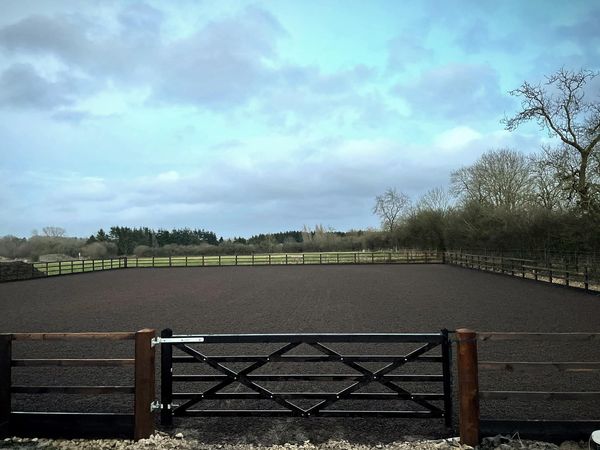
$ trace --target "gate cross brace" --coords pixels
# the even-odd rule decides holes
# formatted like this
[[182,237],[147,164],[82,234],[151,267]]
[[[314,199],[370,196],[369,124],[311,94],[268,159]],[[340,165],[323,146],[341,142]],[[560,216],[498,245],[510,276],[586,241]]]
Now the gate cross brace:
[[268,363],[270,358],[283,355],[299,345],[300,341],[296,343],[289,343],[267,356],[262,358],[244,369],[240,371],[236,372],[217,362],[213,361],[205,355],[198,351],[183,344],[176,344],[176,347],[193,357],[199,361],[207,364],[216,370],[227,376],[227,379],[217,384],[208,390],[191,398],[190,400],[179,406],[173,412],[175,416],[178,411],[183,411],[188,409],[202,400],[204,395],[215,393],[236,381],[272,400],[284,407],[299,415],[304,415],[305,411],[293,403],[277,396],[272,392],[252,381],[246,377],[249,373],[258,369]]
[[197,350],[182,343],[173,344],[178,348],[200,362],[205,363],[225,375],[226,379],[210,388],[206,391],[193,396],[186,402],[172,410],[175,416],[195,405],[209,395],[218,392],[236,381],[260,394],[263,398],[271,400],[286,408],[296,415],[303,416],[315,415],[320,411],[338,401],[347,398],[354,392],[366,385],[376,382],[399,394],[404,394],[413,402],[434,413],[443,414],[441,409],[424,400],[413,397],[412,393],[402,388],[391,381],[385,379],[385,375],[407,363],[413,361],[421,355],[436,347],[440,343],[429,343],[417,349],[376,371],[372,371],[353,361],[347,359],[341,354],[319,343],[307,343],[312,347],[329,356],[333,356],[347,366],[364,375],[357,382],[340,391],[333,397],[328,398],[305,410],[254,382],[249,379],[247,375],[268,363],[270,359],[284,354],[301,344],[297,342],[288,344],[266,356],[261,358],[249,366],[237,372],[211,359]]
[[364,375],[364,377],[360,380],[337,393],[335,398],[326,399],[308,409],[306,414],[313,414],[331,405],[339,400],[350,397],[349,395],[368,384],[375,382],[379,383],[398,393],[408,395],[410,400],[416,403],[430,411],[438,413],[443,412],[437,407],[424,400],[415,398],[411,393],[392,382],[384,379],[385,375],[397,368],[405,364],[414,360],[419,356],[440,344],[437,343],[429,343],[415,350],[401,358],[374,372],[369,370],[357,363],[346,359],[339,353],[319,343],[309,343],[310,346],[330,356],[335,356],[339,358],[340,362]]

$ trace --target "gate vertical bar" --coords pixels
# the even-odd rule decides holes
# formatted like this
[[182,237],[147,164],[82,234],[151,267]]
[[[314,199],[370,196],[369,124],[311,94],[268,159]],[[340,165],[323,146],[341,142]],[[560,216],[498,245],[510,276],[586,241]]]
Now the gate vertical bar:
[[12,334],[0,334],[0,437],[4,438],[10,436],[11,392],[11,371],[12,349]]
[[[172,426],[173,422],[172,409],[172,377],[173,373],[172,362],[172,354],[173,352],[172,345],[168,343],[161,344],[161,425],[166,426]],[[161,333],[161,338],[169,338],[173,336],[173,333],[171,329],[164,329]]]
[[451,348],[447,329],[443,329],[441,332],[443,337],[442,348],[443,379],[444,401],[444,416],[445,426],[450,429],[453,425],[452,387],[451,376],[452,376],[451,369]]
[[584,288],[587,292],[589,289],[589,273],[587,264],[586,263],[584,270]]
[[458,377],[459,393],[459,413],[460,443],[474,447],[479,445],[479,421],[480,417],[479,410],[478,364],[477,357],[477,336],[475,332],[468,329],[458,329],[457,334],[458,341],[457,348]]
[[137,440],[147,438],[154,432],[154,417],[151,406],[155,396],[155,350],[151,343],[152,340],[155,336],[155,331],[151,329],[143,329],[135,333],[135,400],[134,405],[135,413],[134,420],[135,424],[134,429],[134,439]]

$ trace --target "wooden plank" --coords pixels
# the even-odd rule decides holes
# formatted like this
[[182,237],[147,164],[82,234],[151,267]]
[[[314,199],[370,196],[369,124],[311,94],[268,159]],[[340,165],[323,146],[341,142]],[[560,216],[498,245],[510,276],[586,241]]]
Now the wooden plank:
[[600,371],[600,362],[509,362],[487,361],[481,361],[479,364],[479,369],[490,370],[504,370],[510,372],[520,371],[543,370],[552,369],[561,372],[596,372]]
[[10,435],[11,394],[11,364],[12,342],[12,336],[9,334],[0,334],[0,437],[4,438]]
[[13,340],[28,341],[60,341],[83,340],[131,340],[135,338],[135,333],[127,332],[89,332],[85,333],[12,333]]
[[114,367],[131,366],[135,364],[135,359],[131,358],[127,359],[12,359],[12,367],[24,366],[22,367],[46,367],[50,366],[71,367]]
[[477,339],[481,341],[499,341],[522,340],[549,340],[586,341],[600,340],[600,333],[583,333],[579,332],[565,333],[542,333],[520,332],[477,332]]
[[151,329],[144,329],[137,332],[135,336],[135,399],[134,403],[135,415],[134,438],[137,440],[147,438],[154,433],[154,416],[151,405],[155,398],[155,350],[150,341],[155,337],[155,330]]
[[517,432],[522,439],[541,440],[560,444],[566,440],[587,441],[594,430],[600,429],[600,420],[592,421],[556,420],[520,420],[508,419],[504,420],[486,419],[481,419],[481,433],[485,436],[494,436],[499,434],[506,435],[513,435]]
[[59,438],[71,439],[76,438],[118,438],[131,439],[133,435],[134,418],[132,414],[88,413],[62,413],[54,412],[50,413],[30,412],[11,412],[11,421],[10,432],[11,436],[30,437]]
[[51,393],[74,394],[93,395],[116,394],[134,394],[134,386],[29,386],[15,385],[11,387],[11,393],[28,394],[44,394]]
[[526,401],[537,400],[600,400],[600,391],[580,392],[558,392],[536,391],[480,391],[479,393],[481,398],[488,400],[522,400]]

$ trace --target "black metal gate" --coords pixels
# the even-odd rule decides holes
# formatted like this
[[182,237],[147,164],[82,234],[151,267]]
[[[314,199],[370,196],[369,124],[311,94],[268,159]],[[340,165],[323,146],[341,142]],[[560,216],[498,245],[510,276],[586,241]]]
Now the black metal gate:
[[[301,334],[232,334],[174,335],[170,329],[164,329],[156,343],[161,343],[161,424],[171,425],[174,417],[209,416],[285,416],[314,417],[375,416],[413,418],[443,418],[447,427],[452,427],[452,397],[451,392],[450,343],[447,330],[436,333]],[[261,368],[270,364],[283,362],[302,363],[339,363],[351,373],[305,373],[262,373]],[[300,384],[308,381],[313,383],[332,382],[348,382],[345,387],[325,392],[309,392],[296,388],[291,392],[280,392],[265,386],[265,382],[294,382]],[[219,351],[233,343],[237,353],[238,347],[259,344],[286,344],[273,351],[260,355],[228,355],[212,356],[208,354],[210,344],[218,344]],[[382,354],[350,354],[334,349],[332,345],[384,345],[402,347],[405,351]],[[409,407],[388,409],[356,408],[354,400],[400,401]],[[429,363],[438,369],[433,373],[411,373],[406,367],[417,363]],[[210,383],[210,387],[189,392],[174,391],[174,383],[185,386]],[[434,386],[435,392],[419,393],[405,386],[414,383]],[[231,400],[253,401],[252,408],[231,408]],[[309,406],[299,406],[296,399],[311,399],[317,402]],[[211,374],[188,373],[197,367],[212,370]],[[292,351],[300,346],[312,349],[309,355]],[[350,399],[351,408],[338,409],[336,404]],[[387,392],[372,392],[373,386],[383,387]],[[242,387],[246,392],[230,391],[233,386]],[[365,367],[376,363],[384,366],[377,369]],[[183,366],[189,368],[184,375],[180,371]],[[219,408],[209,407],[206,403],[217,404]],[[231,368],[246,362],[243,368]],[[255,403],[261,403],[269,405],[256,407]]]

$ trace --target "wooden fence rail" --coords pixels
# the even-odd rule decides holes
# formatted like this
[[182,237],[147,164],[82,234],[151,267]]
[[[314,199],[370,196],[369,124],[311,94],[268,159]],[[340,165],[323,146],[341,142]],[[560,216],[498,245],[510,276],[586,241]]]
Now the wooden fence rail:
[[600,291],[600,273],[597,267],[591,268],[587,265],[581,266],[573,266],[566,264],[558,266],[549,262],[545,267],[541,262],[529,259],[523,259],[508,257],[461,253],[462,252],[445,252],[445,263],[472,269],[497,273],[567,286],[580,288],[589,291]]
[[[68,437],[121,437],[139,439],[149,437],[154,431],[154,419],[152,409],[155,394],[154,365],[154,349],[151,344],[156,332],[150,329],[144,329],[134,333],[22,333],[0,334],[0,436],[18,435],[23,436]],[[12,367],[122,367],[134,366],[134,386],[78,386],[12,385]],[[99,395],[132,394],[134,398],[134,414],[88,413],[31,412],[12,411],[11,399],[13,394],[48,394],[55,393],[70,395]],[[134,340],[135,358],[96,359],[92,358],[62,359],[12,359],[12,342],[25,341],[79,341],[82,340],[94,340],[111,341]]]
[[435,251],[406,251],[404,252],[346,252],[268,254],[230,255],[175,256],[167,257],[128,257],[127,267],[133,268],[197,267],[224,266],[304,265],[357,264],[418,264],[443,263],[443,253]]
[[10,263],[0,263],[0,282],[30,279],[36,278],[132,268],[210,267],[215,266],[254,266],[277,265],[308,265],[355,264],[434,264],[444,263],[444,253],[433,250],[406,250],[408,251],[368,252],[336,252],[264,254],[232,255],[169,256],[161,257],[124,257],[105,259],[73,260],[50,262],[18,263],[20,270],[14,273],[9,269]]
[[478,445],[480,435],[484,429],[486,434],[502,434],[520,432],[522,437],[535,439],[540,438],[550,439],[554,437],[579,439],[600,427],[600,421],[571,421],[521,420],[517,419],[505,420],[488,419],[483,421],[480,417],[479,408],[480,400],[517,401],[600,400],[600,391],[557,392],[553,391],[513,391],[481,390],[479,384],[479,371],[484,370],[502,370],[507,372],[522,371],[528,372],[543,369],[552,369],[564,372],[600,372],[600,362],[566,362],[546,361],[538,362],[516,361],[478,361],[478,342],[519,341],[543,340],[547,342],[566,341],[580,342],[584,341],[595,345],[600,338],[600,333],[525,333],[521,332],[507,333],[479,333],[466,329],[460,329],[456,331],[457,339],[457,368],[459,380],[459,416],[461,443],[473,446]]

